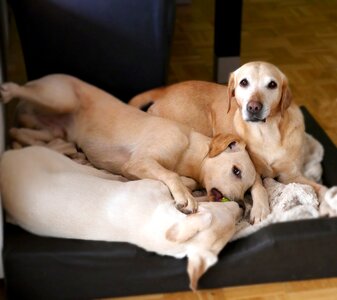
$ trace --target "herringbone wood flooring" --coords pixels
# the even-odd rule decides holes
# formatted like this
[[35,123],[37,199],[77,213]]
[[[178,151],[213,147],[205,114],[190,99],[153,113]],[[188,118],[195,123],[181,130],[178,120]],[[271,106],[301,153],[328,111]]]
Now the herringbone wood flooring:
[[279,66],[289,78],[295,102],[301,105],[305,105],[335,143],[337,146],[337,0],[293,0],[279,1],[275,0],[257,1],[245,1],[242,38],[242,62],[254,60],[267,60]]
[[194,292],[185,292],[133,297],[113,298],[116,300],[190,300],[194,299],[201,300],[277,300],[337,300],[337,279],[312,280],[268,284],[234,287],[212,290]]
[[[337,146],[337,4],[337,0],[244,0],[242,31],[241,58],[241,64],[254,60],[264,60],[276,64],[288,77],[295,102],[301,105],[305,105]],[[193,0],[191,5],[178,6],[177,13],[176,29],[173,45],[169,79],[171,83],[190,79],[213,80],[213,31],[214,1]]]

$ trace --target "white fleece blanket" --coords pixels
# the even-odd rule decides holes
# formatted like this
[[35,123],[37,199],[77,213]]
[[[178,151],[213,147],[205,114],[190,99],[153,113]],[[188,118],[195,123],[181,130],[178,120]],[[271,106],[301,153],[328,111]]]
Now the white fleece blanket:
[[[237,225],[237,229],[232,239],[235,240],[247,236],[268,225],[273,223],[290,221],[295,220],[317,218],[323,215],[337,216],[337,187],[333,187],[327,190],[324,201],[320,206],[316,195],[312,187],[307,185],[293,183],[285,185],[267,177],[263,182],[269,197],[271,213],[265,220],[257,224],[251,225],[249,222],[249,215],[252,204],[249,198],[245,199],[246,205],[246,211],[244,217]],[[305,176],[318,182],[321,180],[322,170],[321,162],[323,157],[324,151],[320,143],[311,136],[307,134],[307,150],[303,172]]]
[[[337,216],[337,187],[333,187],[326,192],[324,202],[318,208],[318,200],[313,190],[310,186],[299,184],[292,184],[284,185],[272,179],[265,179],[264,184],[268,192],[271,211],[270,215],[260,223],[252,225],[249,222],[249,218],[252,202],[250,198],[245,199],[246,205],[246,211],[242,220],[238,223],[236,232],[232,239],[233,240],[246,236],[255,232],[261,228],[273,223],[289,221],[302,219],[317,218],[324,215]],[[321,162],[323,158],[324,150],[321,144],[310,135],[306,133],[306,144],[304,158],[304,165],[303,172],[305,176],[317,182],[321,181],[322,169]],[[91,165],[84,154],[78,150],[74,144],[58,138],[48,142],[38,141],[38,145],[43,145],[67,156],[81,164]],[[37,144],[35,143],[23,143],[17,139],[16,133],[18,129],[14,128],[10,132],[13,139],[13,148],[20,148],[29,144]]]

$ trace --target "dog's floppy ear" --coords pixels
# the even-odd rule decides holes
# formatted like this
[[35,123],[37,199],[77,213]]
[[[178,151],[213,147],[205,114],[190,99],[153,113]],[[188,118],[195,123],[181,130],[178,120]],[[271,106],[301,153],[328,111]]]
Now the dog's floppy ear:
[[166,233],[166,237],[169,241],[183,243],[195,236],[199,232],[207,228],[211,225],[212,219],[212,215],[210,212],[201,210],[199,206],[199,210],[196,214],[187,215],[184,219],[177,223],[176,223],[169,228]]
[[244,150],[246,145],[245,144],[238,136],[230,134],[226,135],[222,134],[217,134],[212,140],[210,146],[209,152],[208,155],[210,158],[214,157],[218,155],[224,151],[232,152],[236,152]]
[[283,117],[284,113],[288,108],[290,105],[292,100],[292,96],[288,82],[288,81],[285,75],[283,77],[282,88],[282,92],[281,96],[280,105],[281,116]]
[[191,290],[195,291],[197,288],[198,282],[201,276],[212,266],[218,261],[218,259],[216,255],[209,251],[200,251],[196,252],[191,253],[188,254],[188,263],[187,270],[190,282],[190,286]]
[[232,98],[235,97],[235,76],[234,72],[232,72],[229,77],[228,85],[227,89],[228,95],[228,106],[227,113],[229,113],[231,106]]

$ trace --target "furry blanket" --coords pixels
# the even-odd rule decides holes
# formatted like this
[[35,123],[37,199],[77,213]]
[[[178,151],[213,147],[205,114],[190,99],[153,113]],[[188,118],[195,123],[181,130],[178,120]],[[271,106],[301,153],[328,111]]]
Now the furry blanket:
[[[307,185],[293,183],[285,185],[267,177],[263,182],[269,197],[271,212],[265,220],[257,224],[251,225],[249,222],[249,215],[252,204],[250,198],[245,199],[246,207],[246,211],[244,217],[237,225],[236,232],[232,238],[234,240],[247,236],[268,225],[273,223],[291,221],[295,220],[316,218],[327,215],[332,216],[337,216],[337,187],[332,187],[326,192],[324,201],[320,206],[316,195],[312,187]],[[307,148],[303,172],[305,176],[318,182],[321,180],[322,170],[321,162],[323,158],[324,151],[322,145],[310,135],[306,134],[306,138]]]
[[[268,178],[264,180],[264,185],[267,190],[269,197],[271,213],[266,219],[257,224],[251,225],[249,221],[250,210],[252,206],[252,200],[248,197],[245,199],[246,209],[244,217],[237,225],[237,229],[232,240],[239,239],[255,232],[263,227],[273,223],[304,219],[317,218],[321,216],[337,216],[337,187],[333,187],[326,192],[324,201],[319,205],[317,197],[312,187],[305,185],[295,183],[284,185],[272,179]],[[48,147],[69,157],[79,163],[92,166],[82,151],[76,148],[75,144],[67,142],[61,137],[56,137],[43,130],[30,129],[26,128],[11,128],[10,133],[13,140],[12,148],[19,148],[30,145],[40,145]],[[321,163],[324,154],[324,150],[321,144],[310,135],[306,133],[306,143],[303,172],[305,176],[317,182],[321,181],[322,169]]]

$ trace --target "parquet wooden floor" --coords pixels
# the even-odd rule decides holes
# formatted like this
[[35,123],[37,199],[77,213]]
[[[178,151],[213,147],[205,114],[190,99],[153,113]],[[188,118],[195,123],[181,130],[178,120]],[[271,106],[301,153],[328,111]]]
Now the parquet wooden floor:
[[246,1],[243,16],[242,49],[242,62],[253,60],[267,60],[279,66],[285,73],[289,79],[295,101],[301,105],[305,105],[337,145],[337,0],[315,0],[311,1],[301,0],[291,0],[279,1],[275,0],[261,1]]
[[[254,60],[264,60],[276,64],[288,77],[295,102],[301,105],[305,105],[337,146],[337,0],[244,0],[241,45],[241,64]],[[177,15],[175,35],[173,45],[169,79],[171,83],[190,79],[213,80],[213,37],[214,1],[192,0],[192,5],[177,6]]]
[[132,297],[114,298],[114,300],[193,300],[242,300],[337,300],[337,279],[312,280],[269,284],[244,286],[238,287],[232,287],[213,290],[199,291],[194,293],[192,292],[185,292],[166,294],[161,294],[145,296]]

